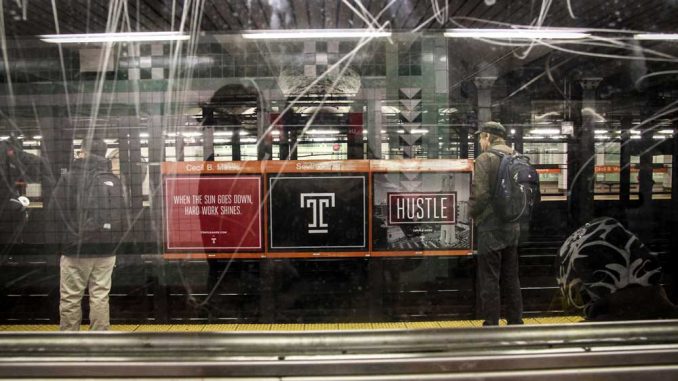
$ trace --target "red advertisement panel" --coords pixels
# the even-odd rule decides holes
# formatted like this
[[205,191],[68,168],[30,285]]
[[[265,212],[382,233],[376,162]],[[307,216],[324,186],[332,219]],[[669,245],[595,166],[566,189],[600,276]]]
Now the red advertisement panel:
[[167,250],[219,250],[223,251],[256,250],[263,249],[262,241],[260,208],[261,202],[261,177],[244,175],[234,176],[207,176],[197,177],[191,176],[165,177],[165,217]]

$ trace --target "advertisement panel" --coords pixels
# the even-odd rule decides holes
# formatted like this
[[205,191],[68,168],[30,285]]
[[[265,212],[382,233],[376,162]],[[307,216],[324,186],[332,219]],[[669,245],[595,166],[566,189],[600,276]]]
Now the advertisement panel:
[[393,172],[373,174],[373,193],[372,250],[386,252],[390,251],[403,252],[446,252],[453,251],[458,254],[471,251],[472,237],[472,222],[468,214],[468,204],[471,186],[471,172],[441,172]]
[[368,179],[366,173],[314,173],[310,174],[272,174],[268,176],[269,202],[269,251],[341,251],[368,250],[367,216],[367,185]]
[[166,177],[164,181],[164,195],[165,207],[164,212],[166,232],[166,250],[197,251],[214,251],[225,252],[263,250],[261,211],[261,175],[220,175],[218,176],[188,176]]

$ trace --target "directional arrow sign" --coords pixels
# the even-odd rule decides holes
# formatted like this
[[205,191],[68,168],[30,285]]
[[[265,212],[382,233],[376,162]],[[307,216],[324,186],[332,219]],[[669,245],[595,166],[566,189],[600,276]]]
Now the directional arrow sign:
[[421,100],[419,99],[408,99],[404,100],[400,100],[400,102],[404,107],[407,110],[411,111],[415,109],[421,102]]
[[407,98],[412,99],[421,91],[421,88],[401,88],[400,90]]
[[417,129],[421,128],[421,124],[419,123],[404,123],[399,126],[402,126],[404,130],[408,133],[411,133],[413,129]]
[[401,114],[407,121],[412,122],[422,113],[419,111],[401,111]]
[[415,135],[407,134],[403,134],[399,136],[410,146],[414,144],[421,136],[420,134]]

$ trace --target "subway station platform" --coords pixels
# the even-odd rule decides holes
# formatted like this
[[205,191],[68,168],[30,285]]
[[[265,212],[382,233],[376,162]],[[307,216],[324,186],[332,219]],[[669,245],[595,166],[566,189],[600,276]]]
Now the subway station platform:
[[[127,332],[187,332],[242,331],[259,332],[282,331],[304,331],[355,330],[402,330],[448,328],[469,328],[482,326],[482,320],[452,320],[446,321],[396,322],[370,323],[331,323],[309,324],[124,324],[112,325],[112,331]],[[570,324],[582,322],[583,318],[579,316],[559,316],[557,317],[533,317],[524,319],[525,325],[560,324]],[[11,332],[41,332],[58,331],[59,327],[55,325],[0,325],[0,331]],[[89,326],[83,325],[80,330],[87,331]],[[506,321],[502,320],[499,325],[506,325]]]

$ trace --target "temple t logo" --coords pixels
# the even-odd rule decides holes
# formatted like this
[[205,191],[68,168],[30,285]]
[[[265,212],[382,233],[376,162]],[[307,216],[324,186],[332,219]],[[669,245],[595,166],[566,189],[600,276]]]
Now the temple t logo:
[[312,208],[312,213],[313,217],[312,221],[308,226],[308,233],[313,234],[328,233],[328,224],[324,219],[324,212],[326,208],[331,208],[335,207],[335,193],[301,193],[300,196],[301,208]]

